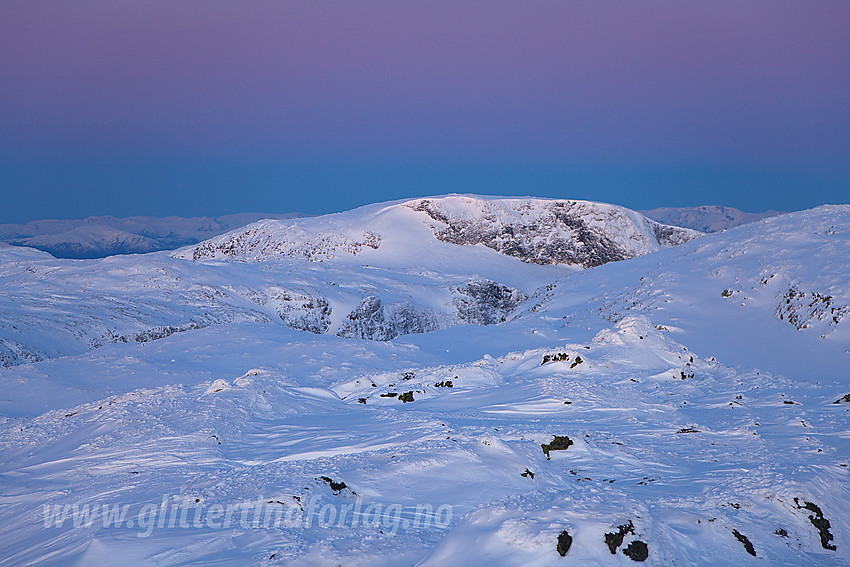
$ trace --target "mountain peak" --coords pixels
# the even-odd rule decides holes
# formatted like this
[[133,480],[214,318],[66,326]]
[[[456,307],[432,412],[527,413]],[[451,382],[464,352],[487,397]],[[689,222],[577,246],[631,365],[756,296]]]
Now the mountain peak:
[[410,255],[427,248],[443,249],[447,246],[481,246],[524,262],[542,265],[556,264],[585,268],[635,257],[666,247],[682,243],[700,235],[697,231],[664,225],[628,209],[614,205],[584,201],[530,198],[483,197],[476,195],[448,195],[373,205],[345,212],[311,218],[260,222],[178,251],[173,256],[197,261],[216,260],[252,262],[294,257],[326,261],[365,254],[371,261],[396,261],[395,255]]

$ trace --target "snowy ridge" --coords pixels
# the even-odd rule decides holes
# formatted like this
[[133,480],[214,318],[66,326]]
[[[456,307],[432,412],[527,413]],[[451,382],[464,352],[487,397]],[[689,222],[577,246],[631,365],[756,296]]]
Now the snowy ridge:
[[[700,235],[696,231],[663,225],[622,207],[592,202],[519,198],[510,199],[461,195],[452,195],[397,203],[389,206],[371,206],[344,213],[317,218],[286,221],[264,221],[177,252],[174,256],[199,261],[214,260],[263,261],[278,257],[299,257],[317,261],[360,255],[371,260],[395,254],[414,254],[413,248],[428,246],[430,238],[424,227],[430,228],[430,237],[446,243],[461,245],[479,244],[529,263],[571,265],[585,268],[634,257],[685,242]],[[402,237],[397,230],[400,226],[409,234]]]
[[424,199],[404,204],[414,210],[427,213],[440,227],[432,225],[439,240],[462,245],[480,244],[530,263],[577,265],[586,268],[635,257],[655,251],[662,247],[680,244],[698,236],[694,231],[663,225],[619,206],[580,201],[517,199],[486,200],[466,197],[451,197],[439,199]]
[[202,243],[189,249],[175,253],[174,257],[195,260],[223,260],[260,261],[275,258],[302,258],[313,261],[333,259],[342,254],[355,256],[365,248],[378,249],[381,244],[381,238],[368,230],[344,229],[338,232],[311,229],[319,222],[311,220],[307,228],[302,227],[305,223],[270,221],[261,221],[253,224],[246,228]]

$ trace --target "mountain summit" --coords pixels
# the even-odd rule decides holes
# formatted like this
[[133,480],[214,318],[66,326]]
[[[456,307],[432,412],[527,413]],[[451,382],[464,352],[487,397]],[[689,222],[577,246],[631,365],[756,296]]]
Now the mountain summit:
[[634,257],[685,242],[700,235],[697,231],[661,224],[631,210],[613,205],[584,201],[529,198],[501,198],[470,195],[451,195],[368,206],[342,213],[299,219],[259,222],[179,251],[173,256],[198,261],[212,260],[265,261],[283,257],[299,257],[311,260],[325,260],[354,256],[370,260],[435,247],[435,241],[455,245],[479,245],[527,263],[542,265],[556,264],[585,268]]

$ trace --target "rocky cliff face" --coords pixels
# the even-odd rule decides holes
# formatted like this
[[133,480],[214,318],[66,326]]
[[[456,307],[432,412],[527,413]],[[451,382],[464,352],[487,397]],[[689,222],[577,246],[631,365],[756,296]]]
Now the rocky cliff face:
[[408,301],[386,304],[378,297],[373,295],[367,296],[346,317],[336,334],[341,337],[380,340],[391,340],[400,335],[422,333],[462,324],[490,325],[505,321],[507,316],[528,297],[522,291],[492,281],[476,279],[450,289],[451,302],[438,309],[417,306]]
[[621,207],[580,201],[525,199],[490,201],[466,198],[461,209],[452,200],[463,197],[444,199],[424,199],[404,204],[416,211],[425,213],[440,225],[434,225],[434,236],[441,241],[459,245],[474,245],[479,244],[529,263],[577,265],[586,268],[635,257],[663,247],[678,245],[700,235],[694,231],[660,224]]
[[416,307],[409,303],[401,303],[384,305],[379,297],[371,295],[364,298],[359,305],[348,314],[336,335],[342,337],[387,341],[403,334],[421,333],[436,330],[442,327],[448,326],[447,321],[441,325],[441,319],[446,319],[445,314],[440,314]]
[[504,321],[511,312],[528,298],[522,291],[494,282],[486,280],[474,280],[452,290],[455,296],[452,302],[461,321],[481,325],[495,324]]

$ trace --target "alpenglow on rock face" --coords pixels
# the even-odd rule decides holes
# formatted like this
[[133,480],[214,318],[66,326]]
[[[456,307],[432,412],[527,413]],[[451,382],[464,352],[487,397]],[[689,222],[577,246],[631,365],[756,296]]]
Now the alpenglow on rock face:
[[628,259],[691,240],[702,233],[693,230],[664,225],[623,207],[595,202],[528,198],[492,198],[477,196],[451,195],[447,196],[370,206],[343,213],[313,218],[278,221],[263,221],[179,251],[174,256],[197,261],[218,260],[253,262],[283,257],[325,261],[347,256],[380,257],[389,254],[382,247],[414,254],[428,240],[435,239],[453,245],[483,245],[502,254],[538,265],[558,264],[587,268],[613,261]]
[[425,199],[409,202],[404,205],[423,213],[445,226],[435,227],[435,235],[439,240],[460,245],[482,244],[501,253],[518,258],[529,263],[578,265],[586,268],[635,257],[654,251],[661,247],[678,245],[700,235],[695,231],[661,224],[622,207],[584,201],[525,199],[482,200],[463,197],[451,197],[440,199]]

